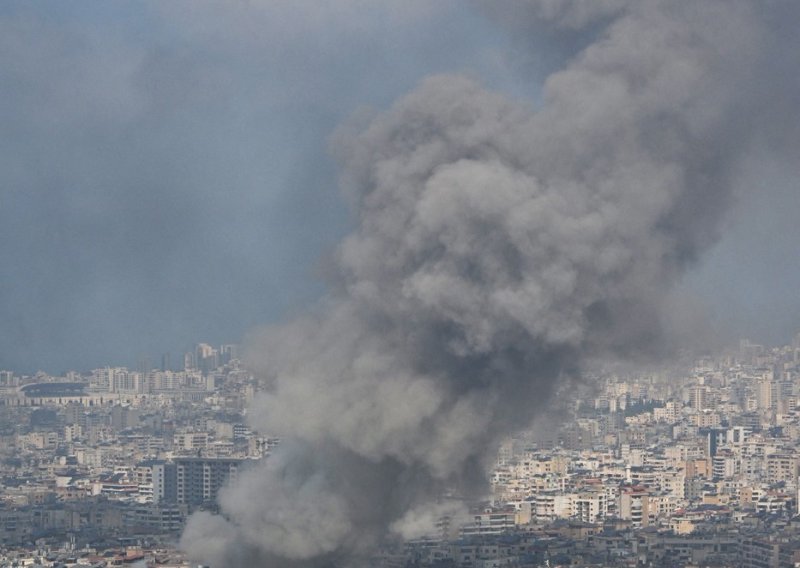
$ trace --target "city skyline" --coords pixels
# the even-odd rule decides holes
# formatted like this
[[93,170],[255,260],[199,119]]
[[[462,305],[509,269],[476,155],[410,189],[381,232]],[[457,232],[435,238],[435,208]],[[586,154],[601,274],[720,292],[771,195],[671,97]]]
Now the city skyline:
[[[486,466],[487,484],[475,495],[450,494],[431,507],[429,515],[401,521],[393,529],[398,533],[374,552],[373,565],[389,568],[411,565],[473,567],[479,562],[541,568],[548,559],[583,567],[634,566],[644,558],[654,566],[671,566],[670,562],[728,562],[722,566],[784,568],[788,558],[800,558],[800,476],[800,333],[789,344],[768,348],[745,341],[725,353],[646,372],[588,370],[593,386],[577,384],[556,395],[549,411],[532,417],[532,424],[503,440]],[[176,372],[153,371],[145,384],[122,369],[102,369],[70,379],[83,381],[84,390],[68,389],[58,377],[22,377],[0,372],[0,563],[27,561],[53,567],[72,558],[87,565],[137,560],[148,565],[169,561],[184,568],[191,565],[176,542],[192,512],[216,510],[227,483],[235,483],[264,460],[280,460],[281,438],[247,426],[243,414],[262,385],[234,359],[218,367]],[[213,347],[199,343],[194,353],[200,358],[212,357]]]

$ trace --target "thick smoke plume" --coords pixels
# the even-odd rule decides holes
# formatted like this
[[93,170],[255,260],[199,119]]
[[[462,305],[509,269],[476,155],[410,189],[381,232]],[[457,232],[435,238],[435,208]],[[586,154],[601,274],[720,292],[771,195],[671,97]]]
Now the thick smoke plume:
[[[268,383],[250,412],[255,428],[289,439],[280,452],[249,471],[221,496],[222,515],[197,514],[191,518],[182,543],[194,556],[216,567],[357,566],[387,534],[412,535],[449,505],[437,500],[445,490],[468,492],[479,486],[487,460],[499,439],[527,425],[561,379],[574,375],[587,355],[640,353],[660,341],[664,297],[682,273],[717,236],[718,222],[730,199],[731,181],[756,137],[769,134],[768,102],[756,87],[773,42],[765,15],[782,7],[774,3],[673,1],[605,2],[598,12],[606,27],[566,68],[547,78],[540,110],[486,90],[472,81],[455,75],[430,78],[384,113],[343,127],[332,142],[342,167],[342,185],[357,215],[358,229],[341,243],[336,254],[336,288],[319,312],[263,332],[254,342],[252,362]],[[596,15],[575,10],[589,3],[529,2],[531,13],[556,18],[572,30]]]

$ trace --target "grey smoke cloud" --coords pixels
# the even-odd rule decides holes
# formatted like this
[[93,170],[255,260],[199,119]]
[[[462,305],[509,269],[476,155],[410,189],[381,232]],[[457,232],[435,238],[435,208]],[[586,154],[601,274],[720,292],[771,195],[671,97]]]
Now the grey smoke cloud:
[[586,356],[639,354],[657,346],[664,335],[662,309],[679,278],[718,237],[719,222],[731,199],[732,183],[753,145],[771,137],[773,102],[793,99],[784,92],[770,100],[752,86],[761,76],[770,31],[763,4],[747,2],[645,2],[614,4],[614,19],[597,39],[545,83],[542,108],[535,110],[459,76],[432,76],[386,111],[344,126],[332,139],[333,152],[341,164],[341,184],[357,218],[357,227],[336,249],[333,291],[320,310],[287,324],[266,329],[252,338],[249,360],[265,378],[265,389],[249,412],[254,427],[290,439],[279,454],[260,463],[220,497],[223,516],[192,516],[181,542],[197,558],[217,566],[359,566],[380,540],[429,514],[429,505],[448,488],[467,494],[478,490],[483,469],[498,439],[528,424],[558,383],[576,374]]
[[593,1],[577,0],[507,0],[501,3],[479,0],[479,4],[489,13],[495,16],[505,24],[514,27],[526,27],[544,24],[554,26],[561,30],[569,30],[574,31],[584,29],[603,21],[608,21],[615,16],[619,15],[628,5],[633,4],[632,0],[597,0]]

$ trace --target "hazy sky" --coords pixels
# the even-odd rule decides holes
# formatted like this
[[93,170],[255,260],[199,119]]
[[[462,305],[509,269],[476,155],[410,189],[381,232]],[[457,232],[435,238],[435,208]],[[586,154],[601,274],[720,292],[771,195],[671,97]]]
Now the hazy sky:
[[[179,353],[197,341],[234,342],[255,325],[290,317],[323,293],[324,258],[352,222],[337,189],[335,165],[326,150],[334,128],[363,105],[384,108],[431,73],[464,72],[489,87],[536,104],[543,76],[582,46],[581,36],[554,44],[543,30],[528,30],[524,47],[473,4],[454,0],[378,2],[364,0],[253,2],[2,2],[0,10],[0,367],[19,371],[85,369],[104,364],[132,364],[140,354]],[[761,162],[742,175],[738,207],[730,213],[723,238],[688,279],[687,287],[728,339],[742,335],[769,342],[783,341],[800,328],[799,196],[796,172]]]

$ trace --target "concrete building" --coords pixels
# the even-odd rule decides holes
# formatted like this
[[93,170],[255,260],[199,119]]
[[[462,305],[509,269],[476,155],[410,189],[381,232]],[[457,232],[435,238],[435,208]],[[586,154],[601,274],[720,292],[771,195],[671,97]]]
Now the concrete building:
[[649,500],[650,492],[646,488],[637,486],[623,488],[620,492],[617,508],[619,517],[624,520],[629,520],[635,528],[647,527],[650,523],[650,513]]
[[215,502],[220,489],[231,479],[235,479],[242,463],[242,459],[232,458],[176,458],[175,462],[176,470],[176,499],[179,504],[197,505]]

